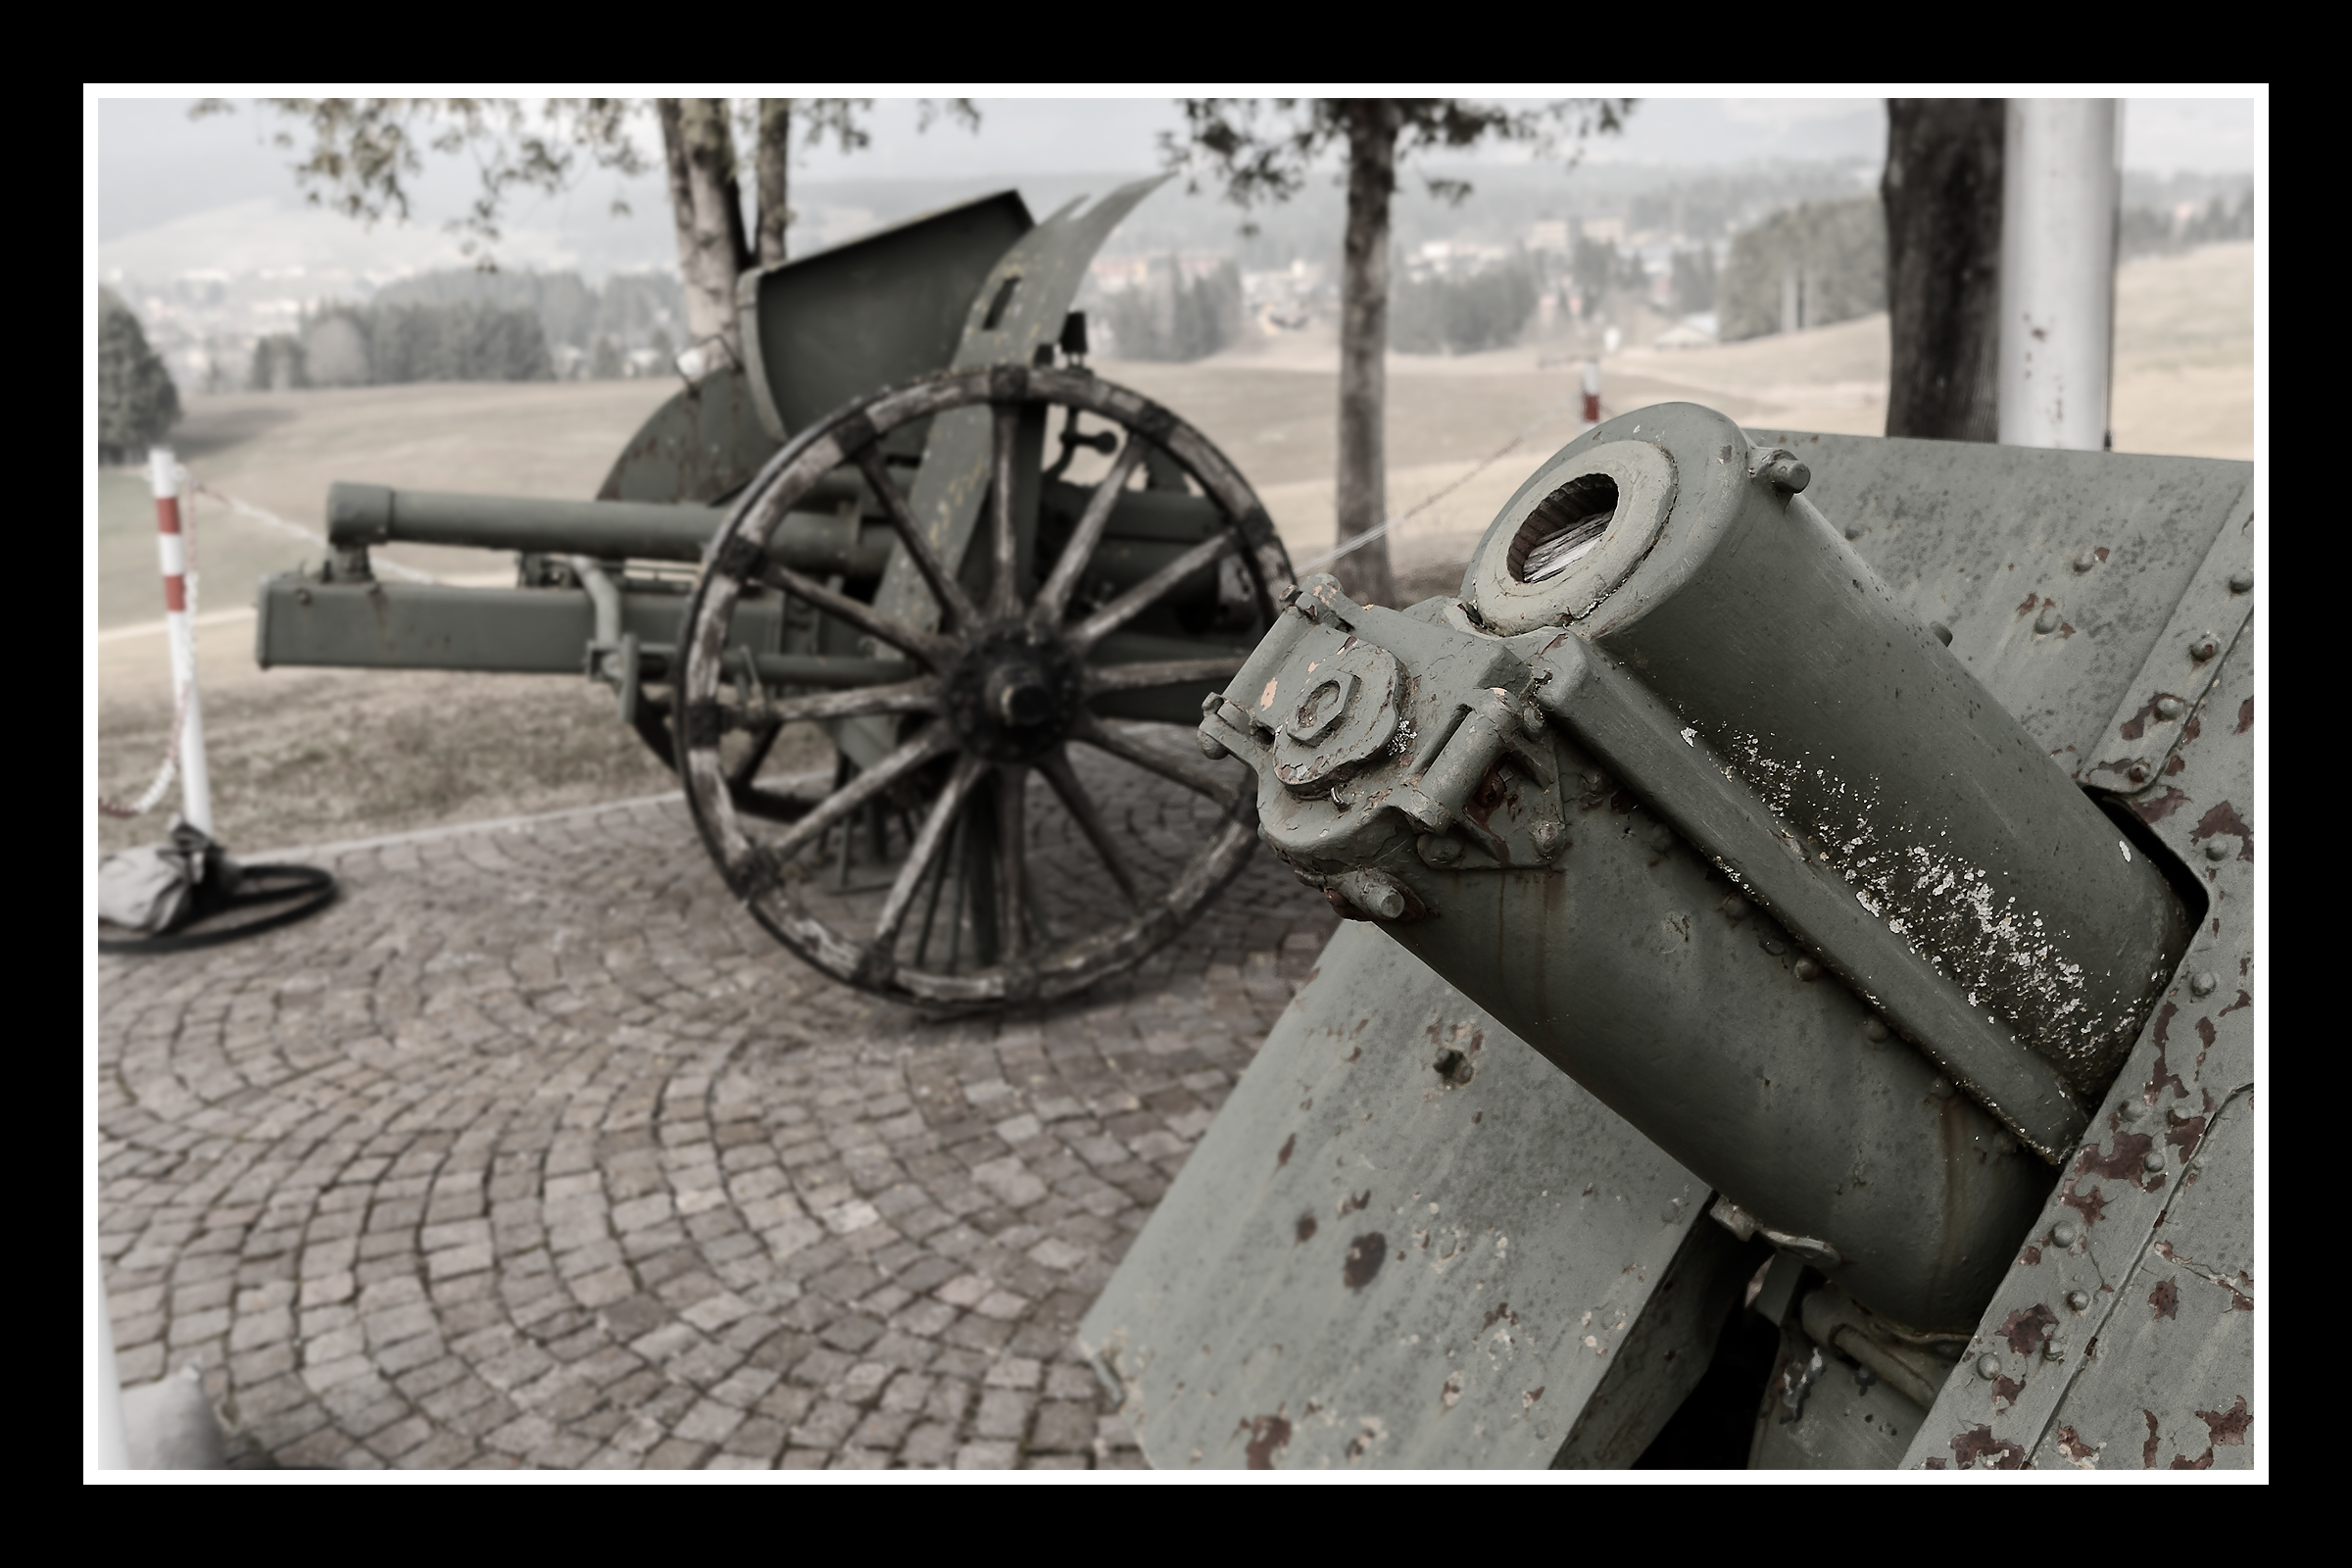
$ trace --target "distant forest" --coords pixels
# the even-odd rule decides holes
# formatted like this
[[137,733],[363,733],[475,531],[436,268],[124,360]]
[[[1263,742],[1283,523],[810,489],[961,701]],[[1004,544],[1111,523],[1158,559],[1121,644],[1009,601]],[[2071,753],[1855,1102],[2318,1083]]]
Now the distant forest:
[[498,272],[451,270],[405,279],[382,288],[366,304],[332,302],[307,312],[294,332],[264,337],[257,343],[247,382],[253,389],[362,385],[449,380],[525,381],[666,374],[683,329],[683,293],[677,278],[663,274],[616,274],[597,289],[573,272]]

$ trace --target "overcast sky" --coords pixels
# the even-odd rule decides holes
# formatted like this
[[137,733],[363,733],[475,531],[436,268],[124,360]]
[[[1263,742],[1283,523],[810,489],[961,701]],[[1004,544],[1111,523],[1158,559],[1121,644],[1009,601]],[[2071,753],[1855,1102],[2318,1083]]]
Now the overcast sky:
[[[944,121],[918,135],[913,102],[885,100],[874,106],[871,146],[848,159],[829,148],[808,155],[795,178],[969,177],[1146,172],[1157,167],[1157,136],[1182,122],[1168,98],[985,100],[977,135]],[[187,100],[100,97],[98,119],[98,238],[109,241],[200,212],[257,198],[292,198],[287,153],[266,144],[265,119],[250,112],[190,122]],[[1719,167],[1765,159],[1879,161],[1885,150],[1885,113],[1882,99],[1736,99],[1648,97],[1640,101],[1623,136],[1594,143],[1588,156],[1594,161]],[[2243,97],[2234,100],[2127,99],[2124,121],[2127,168],[2153,172],[2243,172],[2254,164],[2254,105]],[[419,181],[417,221],[432,225],[456,211],[474,188],[469,165],[445,159]],[[599,176],[560,204],[580,217],[603,212],[617,186],[610,176]],[[635,197],[660,201],[659,187],[640,181]],[[515,215],[562,221],[564,211]]]

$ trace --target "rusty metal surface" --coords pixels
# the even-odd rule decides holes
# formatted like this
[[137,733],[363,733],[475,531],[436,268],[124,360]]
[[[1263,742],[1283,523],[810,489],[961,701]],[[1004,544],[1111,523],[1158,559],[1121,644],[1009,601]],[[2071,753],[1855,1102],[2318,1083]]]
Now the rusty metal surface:
[[[2251,1108],[2255,1080],[2254,627],[2250,620],[2224,656],[2217,680],[2185,719],[2175,755],[2180,763],[2129,802],[2166,850],[2190,871],[2209,901],[2196,938],[2165,997],[1983,1316],[1961,1370],[1944,1387],[1904,1462],[1912,1467],[2092,1464],[2107,1467],[2201,1461],[2202,1411],[2217,1416],[2213,1463],[2253,1462],[2251,1332],[2254,1300]],[[2162,1441],[2147,1450],[2149,1410]],[[2206,1314],[2227,1308],[2230,1320],[2217,1324]]]
[[1350,923],[1333,941],[1080,1329],[1082,1345],[1126,1395],[1126,1417],[1157,1468],[1541,1467],[1552,1462],[1585,1406],[1612,1370],[1693,1225],[1705,1222],[1706,1188],[1377,929]]
[[746,483],[779,445],[763,428],[747,375],[741,368],[728,366],[682,388],[652,415],[624,448],[597,492],[597,500],[670,503],[716,501]]
[[1810,465],[1815,478],[1805,494],[1849,536],[1854,548],[1915,615],[1952,631],[1951,652],[2078,778],[2133,678],[2150,658],[2224,523],[2243,521],[2253,466],[2240,462],[2087,452],[2023,451],[1991,445],[1756,429],[1750,439],[1790,449]]

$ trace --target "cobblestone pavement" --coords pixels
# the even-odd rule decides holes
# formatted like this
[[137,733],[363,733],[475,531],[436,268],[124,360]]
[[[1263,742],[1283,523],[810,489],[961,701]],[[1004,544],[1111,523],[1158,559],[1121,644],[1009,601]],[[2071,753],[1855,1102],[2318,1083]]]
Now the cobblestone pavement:
[[[1327,906],[1261,853],[1200,923],[1134,974],[1068,1004],[983,1021],[928,1018],[823,980],[775,946],[723,890],[679,804],[662,803],[313,858],[343,878],[343,901],[313,920],[223,950],[100,962],[101,1245],[124,1384],[196,1363],[244,1463],[294,1466],[1121,1467],[1142,1461],[1073,1342],[1073,1331],[1334,926]],[[1105,806],[1164,858],[1193,830],[1134,774]]]

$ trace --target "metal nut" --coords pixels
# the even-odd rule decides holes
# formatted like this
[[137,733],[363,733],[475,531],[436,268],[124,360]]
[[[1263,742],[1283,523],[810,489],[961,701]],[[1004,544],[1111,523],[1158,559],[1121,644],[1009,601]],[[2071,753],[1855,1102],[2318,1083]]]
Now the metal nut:
[[1425,834],[1418,839],[1417,848],[1423,862],[1435,868],[1447,868],[1459,863],[1463,856],[1464,847],[1459,840],[1447,836]]
[[2179,720],[2185,711],[2186,705],[2180,698],[2167,695],[2158,698],[2153,706],[2156,717],[2167,721]]
[[2190,988],[2193,997],[2200,1000],[2211,996],[2219,987],[2219,976],[2210,971],[2203,971],[2193,977]]

